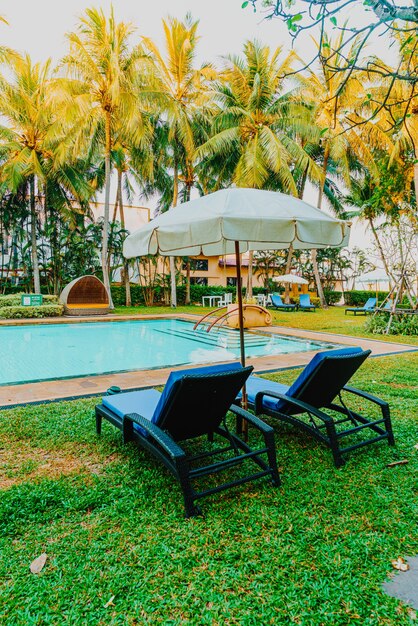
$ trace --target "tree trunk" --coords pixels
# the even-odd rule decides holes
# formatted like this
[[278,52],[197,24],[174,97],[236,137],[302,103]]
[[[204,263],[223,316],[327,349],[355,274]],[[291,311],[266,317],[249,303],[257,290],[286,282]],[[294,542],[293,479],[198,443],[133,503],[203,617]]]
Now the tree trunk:
[[[318,266],[317,261],[317,250],[311,250],[311,258],[316,285],[317,290],[320,301],[321,307],[325,309],[328,308],[325,298],[322,285]],[[321,210],[326,179],[327,169],[329,158],[330,153],[329,144],[327,143],[325,147],[324,155],[323,170],[323,179],[320,184],[319,191],[317,207]]]
[[186,262],[186,280],[185,299],[185,303],[186,305],[190,305],[191,301],[191,294],[190,281],[191,265],[190,258],[188,258]]
[[[122,229],[125,230],[125,222],[123,202],[122,185],[122,180],[123,174],[122,170],[117,170],[117,195],[116,206],[119,205],[120,220]],[[124,258],[123,267],[123,280],[125,287],[125,305],[128,307],[132,306],[131,291],[129,275],[129,264],[128,260]]]
[[303,199],[304,192],[307,180],[308,170],[308,165],[307,165],[302,176],[300,186],[298,193],[298,195],[299,199]]
[[340,275],[341,289],[343,301],[345,302],[345,295],[344,280],[344,276],[343,271],[344,270],[340,269]]
[[5,282],[3,287],[2,285],[4,277],[5,246],[7,236],[3,227],[3,220],[4,219],[0,218],[0,245],[1,253],[0,276],[0,284],[1,292],[2,294],[5,287]]
[[323,177],[320,183],[319,190],[317,205],[318,208],[321,209],[324,192],[328,164],[330,153],[329,144],[327,143],[325,147],[324,153],[323,170]]
[[317,261],[317,250],[312,248],[311,253],[311,258],[315,280],[319,298],[320,298],[321,307],[325,309],[328,308],[325,298],[318,266]]
[[59,217],[53,207],[48,207],[49,202],[48,198],[49,194],[47,181],[45,181],[44,188],[44,204],[45,220],[47,224],[49,217],[50,227],[50,243],[52,262],[52,271],[53,293],[55,295],[59,295],[61,283],[61,259],[60,255],[61,253],[58,241],[58,235]]
[[253,251],[249,251],[248,256],[248,270],[247,279],[246,300],[248,301],[252,299],[253,295],[253,287],[252,283],[253,275]]
[[109,308],[114,309],[111,292],[108,263],[108,248],[109,226],[110,198],[110,185],[111,163],[110,159],[111,147],[111,120],[110,113],[107,112],[105,122],[105,191],[104,214],[102,240],[102,250],[101,257],[103,277],[103,281],[109,296]]
[[[289,274],[291,270],[291,266],[293,257],[293,246],[294,245],[290,244],[288,251],[286,263],[286,267],[285,274]],[[285,283],[285,303],[289,305],[290,299],[289,294],[290,290],[289,283]]]
[[[191,300],[190,276],[191,265],[190,258],[187,258],[186,265],[186,279],[185,300],[185,304],[190,306]],[[186,201],[190,201],[191,191],[191,185],[188,179],[186,189]]]
[[[175,257],[170,256],[169,259],[170,274],[171,288],[171,307],[175,308],[177,305],[176,280],[176,274]],[[174,168],[173,191],[173,199],[172,206],[173,208],[177,206],[178,196],[178,164],[175,156],[174,163]]]
[[382,245],[372,219],[373,218],[369,217],[368,221],[376,243],[385,271],[388,276],[390,280],[389,289],[391,289],[393,278],[386,260]]
[[34,288],[34,292],[38,294],[41,292],[40,281],[39,267],[37,249],[37,221],[35,197],[35,178],[33,174],[30,178],[30,200],[31,222],[31,248],[32,264]]

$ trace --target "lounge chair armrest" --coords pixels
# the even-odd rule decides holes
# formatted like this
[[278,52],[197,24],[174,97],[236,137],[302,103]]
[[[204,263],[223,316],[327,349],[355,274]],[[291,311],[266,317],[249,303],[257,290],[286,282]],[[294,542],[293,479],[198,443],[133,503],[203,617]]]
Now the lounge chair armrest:
[[365,399],[378,405],[381,407],[387,407],[389,406],[387,402],[379,398],[361,390],[348,386],[344,386],[342,390],[353,394]]
[[133,425],[134,423],[138,425],[166,451],[172,459],[178,459],[186,456],[182,448],[159,427],[142,416],[136,413],[132,413],[123,416],[122,427],[124,441],[126,442],[133,439]]
[[255,401],[255,410],[256,414],[263,413],[263,397],[266,396],[285,401],[287,403],[313,415],[324,422],[332,422],[333,419],[320,410],[304,402],[286,395],[279,392],[271,391],[265,390],[267,391],[261,391],[256,394]]
[[264,433],[274,432],[274,429],[254,415],[237,405],[233,404],[229,410],[236,415],[246,420],[253,426],[259,430]]

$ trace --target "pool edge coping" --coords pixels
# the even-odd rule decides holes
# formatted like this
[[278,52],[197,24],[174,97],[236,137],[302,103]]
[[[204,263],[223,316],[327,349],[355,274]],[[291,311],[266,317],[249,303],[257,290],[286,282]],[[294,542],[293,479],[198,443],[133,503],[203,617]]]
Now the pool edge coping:
[[[270,334],[284,334],[290,338],[308,339],[320,341],[324,341],[323,337],[340,338],[348,344],[365,343],[380,344],[382,352],[375,354],[371,353],[372,358],[391,356],[408,353],[418,352],[418,346],[394,342],[385,342],[378,339],[366,338],[323,331],[314,331],[283,326],[274,325],[267,327],[257,327],[253,329]],[[63,395],[55,395],[51,393],[54,397],[46,397],[34,400],[22,400],[18,402],[0,403],[0,410],[4,410],[33,405],[38,405],[102,396],[106,389],[99,389],[89,393],[70,393]],[[197,315],[190,313],[172,313],[174,314],[123,316],[115,316],[105,321],[143,321],[149,319],[182,319],[186,321],[196,320]],[[25,385],[42,385],[47,382],[60,384],[64,382],[85,380],[90,377],[97,380],[103,377],[122,376],[122,372],[115,373],[79,376],[53,380],[28,383],[6,384],[0,386],[0,390],[20,389]],[[256,369],[256,374],[265,374],[301,368],[305,366],[305,362],[288,365],[269,367],[263,367],[263,363],[259,363],[260,369]],[[130,370],[125,374],[143,374],[161,372],[176,368],[188,368],[190,364],[156,368],[145,370]],[[153,388],[164,384],[165,381],[131,386],[127,383],[126,391],[130,391]],[[292,354],[312,357],[317,351],[306,351]],[[267,355],[260,357],[249,357],[257,360],[275,358]],[[203,367],[214,363],[198,363],[195,367]],[[84,318],[75,322],[83,321],[87,323],[94,320]],[[23,326],[29,324],[18,324],[15,326]],[[97,318],[93,321],[104,321]],[[103,381],[98,380],[98,386]],[[328,343],[335,343],[330,339]]]
[[[103,392],[95,392],[81,395],[65,396],[57,398],[38,400],[7,405],[0,405],[0,411],[22,407],[31,406],[37,406],[61,402],[69,402],[103,396]],[[280,367],[271,369],[259,370],[255,373],[256,375],[271,374],[279,372],[294,370],[303,368],[303,365],[292,365],[290,366]],[[416,349],[391,353],[370,355],[370,358],[377,358],[390,357],[402,354],[407,354],[411,352],[418,352],[418,348],[414,348]],[[125,390],[126,392],[146,390],[147,389],[152,389],[163,384],[161,383],[130,388]],[[199,367],[212,364],[200,364],[195,367]],[[146,370],[133,370],[136,371],[148,371]]]

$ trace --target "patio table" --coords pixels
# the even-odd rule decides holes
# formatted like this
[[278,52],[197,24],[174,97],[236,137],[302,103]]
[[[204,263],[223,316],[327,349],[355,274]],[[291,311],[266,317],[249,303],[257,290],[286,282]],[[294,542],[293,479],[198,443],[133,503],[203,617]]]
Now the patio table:
[[215,304],[218,299],[218,305],[219,307],[219,303],[223,300],[221,295],[209,295],[207,296],[203,296],[202,299],[202,305],[205,306],[205,300],[208,300],[209,304],[206,306],[212,307],[216,306]]

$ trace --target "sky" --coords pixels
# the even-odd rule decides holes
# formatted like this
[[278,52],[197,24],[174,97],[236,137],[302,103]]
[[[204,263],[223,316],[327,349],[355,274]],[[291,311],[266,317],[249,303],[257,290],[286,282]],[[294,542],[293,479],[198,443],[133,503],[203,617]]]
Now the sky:
[[[230,54],[240,54],[245,39],[257,39],[273,48],[282,45],[286,49],[290,48],[291,40],[286,27],[280,20],[265,20],[260,12],[255,14],[249,9],[241,9],[242,0],[112,0],[116,19],[132,22],[137,29],[133,37],[133,42],[142,35],[150,37],[159,45],[163,44],[161,19],[169,15],[182,19],[188,12],[200,20],[199,29],[200,39],[198,49],[198,63],[206,61],[219,62],[221,57]],[[106,13],[111,3],[107,0],[96,2],[89,2],[85,0],[3,0],[0,7],[0,14],[8,20],[8,25],[0,24],[0,44],[13,48],[21,52],[27,51],[34,61],[45,61],[50,56],[55,64],[64,56],[67,47],[65,33],[74,29],[79,15],[87,8],[92,6],[101,7]],[[296,43],[296,49],[302,57],[310,59],[314,49],[310,37],[306,37]],[[366,246],[370,244],[363,228],[355,228],[351,240],[350,248],[355,245]],[[373,52],[388,57],[388,48],[381,39],[373,48]],[[305,200],[315,204],[317,192],[309,188]]]

